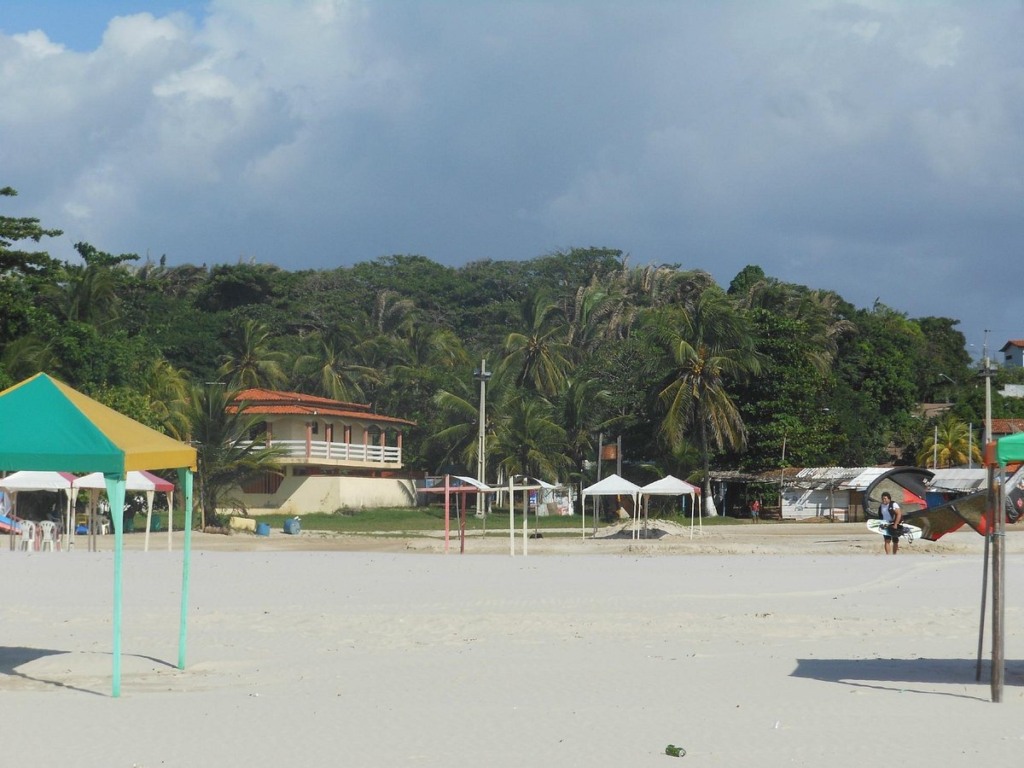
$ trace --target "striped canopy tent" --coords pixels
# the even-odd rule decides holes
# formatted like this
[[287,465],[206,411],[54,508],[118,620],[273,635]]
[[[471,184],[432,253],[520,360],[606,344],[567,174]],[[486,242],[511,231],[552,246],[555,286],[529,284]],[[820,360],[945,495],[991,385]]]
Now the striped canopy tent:
[[[172,515],[174,484],[146,470],[132,470],[126,473],[126,491],[145,493],[146,503],[146,521],[144,551],[148,551],[150,534],[152,523],[152,515],[155,493],[159,492],[166,494],[168,513],[167,540],[167,550],[172,550],[173,513]],[[105,489],[105,481],[103,473],[95,472],[76,479],[74,484],[76,488],[86,489],[90,490],[90,514],[94,516],[98,492]]]
[[[36,470],[81,473],[102,473],[111,509],[123,509],[127,472],[134,470],[177,469],[185,500],[184,546],[178,666],[184,669],[191,541],[193,473],[196,468],[196,450],[119,413],[45,374],[40,373],[0,393],[0,422],[3,426],[3,441],[0,447],[0,471]],[[119,515],[113,515],[114,540],[113,617],[113,697],[120,696],[123,523]]]

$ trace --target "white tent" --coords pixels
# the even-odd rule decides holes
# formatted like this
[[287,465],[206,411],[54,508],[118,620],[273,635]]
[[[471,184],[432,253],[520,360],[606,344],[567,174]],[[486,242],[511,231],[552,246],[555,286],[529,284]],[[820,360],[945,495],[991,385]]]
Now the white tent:
[[[134,492],[141,491],[146,494],[147,510],[144,550],[148,552],[154,496],[157,491],[167,494],[168,517],[167,534],[167,542],[168,552],[172,547],[172,517],[174,484],[150,472],[144,470],[127,472],[125,490]],[[95,514],[95,504],[98,493],[106,488],[103,472],[96,472],[84,476],[75,480],[74,484],[75,488],[89,489],[91,493],[91,501],[92,514]]]
[[696,508],[695,501],[696,495],[700,493],[699,488],[670,474],[658,480],[641,487],[640,495],[644,502],[645,526],[647,518],[647,507],[650,496],[655,495],[678,496],[689,496],[691,500],[691,519],[690,534],[692,539],[693,534],[694,516],[699,520],[700,530],[702,534],[702,517]]
[[[600,481],[582,490],[582,516],[583,534],[585,538],[586,520],[586,496],[627,496],[633,499],[634,515],[638,514],[639,505],[638,498],[641,487],[613,473]],[[593,510],[594,525],[596,530],[597,510],[597,503],[595,499]]]
[[[52,471],[17,471],[0,480],[0,487],[12,498],[16,515],[17,494],[22,491],[46,491],[57,492],[64,491],[66,496],[65,509],[67,524],[65,531],[65,541],[69,541],[67,532],[71,524],[72,496],[72,489],[75,476],[71,473]],[[12,524],[11,529],[12,535],[14,530]]]

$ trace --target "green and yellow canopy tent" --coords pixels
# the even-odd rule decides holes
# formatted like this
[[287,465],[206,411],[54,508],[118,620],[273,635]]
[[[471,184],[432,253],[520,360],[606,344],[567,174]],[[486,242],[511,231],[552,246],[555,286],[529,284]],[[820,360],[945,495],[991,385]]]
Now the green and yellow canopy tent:
[[[127,471],[176,469],[184,492],[185,508],[182,585],[178,667],[184,669],[186,644],[191,542],[193,473],[196,468],[196,450],[111,409],[45,374],[40,373],[0,393],[0,471],[37,470],[82,473],[102,472],[112,511],[123,509]],[[115,698],[120,695],[123,523],[120,515],[114,514],[113,669],[112,693]]]

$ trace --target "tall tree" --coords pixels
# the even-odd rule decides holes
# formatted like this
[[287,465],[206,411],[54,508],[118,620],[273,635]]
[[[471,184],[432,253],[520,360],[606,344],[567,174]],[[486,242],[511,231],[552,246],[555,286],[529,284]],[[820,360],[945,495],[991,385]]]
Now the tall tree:
[[[24,273],[45,272],[54,266],[53,260],[44,252],[26,251],[12,247],[17,242],[28,240],[38,243],[45,237],[57,237],[64,233],[60,230],[43,228],[37,218],[0,216],[0,276],[13,271]],[[17,191],[10,187],[2,187],[0,191],[0,197],[13,197],[17,195]]]
[[695,434],[703,459],[704,481],[704,514],[717,515],[711,496],[710,477],[710,452],[712,447],[722,450],[726,447],[740,449],[746,446],[746,431],[739,409],[730,392],[730,384],[761,371],[761,360],[754,348],[749,326],[721,289],[709,288],[702,293],[692,312],[674,310],[658,313],[653,328],[671,361],[672,373],[658,395],[666,413],[661,428],[670,446],[678,446],[688,433]]
[[286,356],[272,348],[273,334],[269,328],[256,320],[244,320],[235,326],[227,341],[227,350],[221,358],[221,363],[218,374],[237,388],[277,388],[283,386],[288,379],[282,367]]
[[[40,242],[44,237],[55,237],[63,234],[60,230],[43,228],[37,218],[0,216],[0,347],[20,336],[31,333],[38,297],[53,282],[52,275],[58,270],[58,263],[45,252],[24,250],[18,245],[24,241]],[[0,198],[16,197],[17,193],[12,187],[2,187],[0,191]]]
[[547,400],[532,393],[524,393],[503,402],[497,410],[495,434],[495,448],[502,457],[498,466],[505,476],[521,474],[551,482],[557,480],[568,467],[565,445],[565,431],[556,421],[553,407]]
[[515,386],[528,388],[542,395],[549,396],[557,394],[564,386],[569,357],[571,350],[564,340],[565,327],[559,307],[544,290],[536,290],[522,305],[521,329],[508,334],[504,346],[504,356],[498,368],[512,372]]
[[340,401],[359,402],[364,398],[364,383],[368,381],[377,382],[379,375],[376,369],[356,363],[349,352],[344,351],[334,339],[319,337],[316,341],[316,351],[300,354],[293,362],[293,380],[296,388],[300,391]]
[[946,413],[936,422],[934,430],[926,438],[917,456],[917,466],[936,468],[962,466],[968,464],[970,460],[981,466],[982,458],[977,440],[970,436],[968,425],[951,413]]
[[218,508],[234,504],[229,492],[246,479],[260,472],[279,471],[278,463],[281,453],[278,449],[265,447],[262,443],[252,440],[253,433],[262,422],[263,416],[248,414],[246,402],[238,400],[239,391],[216,382],[192,386],[186,412],[189,428],[189,440],[195,444],[197,451],[198,477],[198,496],[202,514],[202,525],[218,520]]

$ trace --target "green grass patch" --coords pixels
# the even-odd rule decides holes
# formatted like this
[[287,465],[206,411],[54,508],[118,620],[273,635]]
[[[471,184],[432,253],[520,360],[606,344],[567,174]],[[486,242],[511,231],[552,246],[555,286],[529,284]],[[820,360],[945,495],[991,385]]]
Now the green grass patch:
[[[444,531],[444,507],[430,506],[425,507],[377,508],[339,511],[335,513],[314,513],[299,515],[301,530],[357,534],[371,532],[390,533]],[[508,509],[494,508],[485,521],[476,518],[474,509],[467,510],[466,523],[467,531],[507,532],[509,525]],[[567,535],[571,535],[583,526],[579,516],[558,516],[536,517],[531,513],[527,530],[550,531],[561,528],[572,529]],[[256,515],[256,521],[266,523],[274,530],[282,530],[284,521],[293,516],[278,514]],[[704,518],[703,526],[735,525],[750,522],[726,517]],[[685,526],[690,526],[690,517],[671,516],[660,518]],[[456,511],[451,509],[450,525],[453,532],[458,530],[459,522]],[[514,523],[517,530],[522,528],[522,511],[517,509]],[[588,529],[593,525],[589,510],[587,520]],[[610,521],[598,520],[600,525],[607,525]]]

